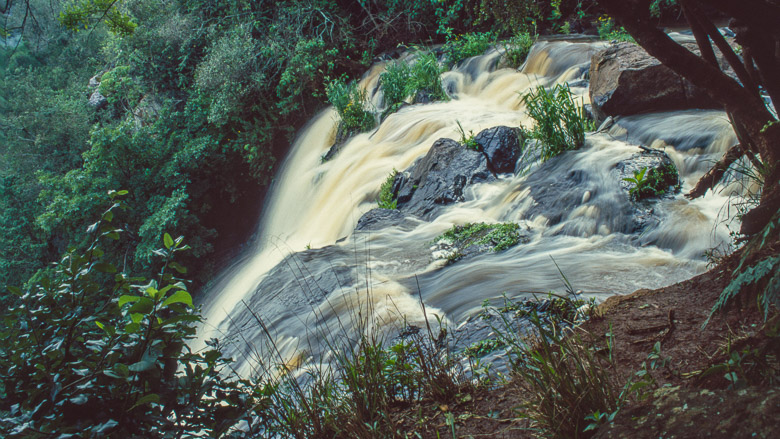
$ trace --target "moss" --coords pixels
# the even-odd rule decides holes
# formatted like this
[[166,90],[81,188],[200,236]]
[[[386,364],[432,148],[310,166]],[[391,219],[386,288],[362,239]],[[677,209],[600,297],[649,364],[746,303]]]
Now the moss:
[[443,234],[436,238],[435,242],[446,240],[451,242],[456,246],[460,248],[465,248],[476,245],[489,245],[494,252],[505,250],[519,243],[521,237],[519,231],[519,225],[515,223],[499,223],[495,224],[479,223],[467,223],[467,224],[454,226]]
[[381,185],[380,190],[378,204],[378,208],[391,209],[397,209],[397,200],[393,191],[393,184],[398,172],[395,168],[388,176],[384,183]]

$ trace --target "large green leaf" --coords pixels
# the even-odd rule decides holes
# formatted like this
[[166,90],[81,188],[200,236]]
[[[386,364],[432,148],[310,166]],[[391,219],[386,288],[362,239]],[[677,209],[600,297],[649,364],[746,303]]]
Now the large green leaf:
[[187,291],[179,290],[163,302],[163,307],[176,303],[183,303],[187,305],[191,308],[195,308],[194,307],[191,295]]

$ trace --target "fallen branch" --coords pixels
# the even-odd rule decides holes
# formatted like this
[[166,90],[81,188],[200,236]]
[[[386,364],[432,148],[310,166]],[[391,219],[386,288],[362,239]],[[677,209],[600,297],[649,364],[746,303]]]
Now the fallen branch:
[[695,187],[685,196],[689,199],[694,199],[703,196],[706,192],[714,187],[723,177],[730,166],[746,153],[741,143],[730,148],[724,155],[719,162],[714,165],[697,183]]

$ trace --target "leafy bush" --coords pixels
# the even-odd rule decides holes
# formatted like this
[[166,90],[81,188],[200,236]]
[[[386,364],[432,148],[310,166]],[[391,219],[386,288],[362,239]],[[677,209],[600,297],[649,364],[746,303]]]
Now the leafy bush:
[[373,115],[364,108],[368,105],[366,91],[358,86],[356,82],[347,82],[342,78],[340,79],[331,81],[326,87],[326,91],[329,102],[333,105],[341,118],[341,122],[346,132],[365,131],[369,130],[375,126],[375,120]]
[[[191,434],[222,434],[241,418],[249,420],[250,400],[245,382],[221,376],[227,362],[216,349],[194,354],[185,345],[193,336],[200,317],[195,311],[184,280],[176,276],[186,273],[186,269],[174,261],[174,254],[188,249],[181,240],[164,235],[164,247],[156,252],[163,260],[157,279],[149,280],[119,272],[116,266],[104,258],[99,241],[119,239],[119,231],[110,224],[123,205],[119,198],[127,191],[110,193],[116,203],[87,231],[94,240],[83,253],[71,248],[52,269],[52,276],[40,279],[24,291],[18,288],[8,289],[17,297],[17,305],[7,310],[0,328],[0,395],[0,431],[5,436],[40,438],[55,434],[88,437],[174,437]],[[100,286],[111,279],[114,285],[107,290]]]
[[469,33],[455,36],[449,35],[447,41],[442,49],[445,57],[445,61],[446,65],[451,66],[456,64],[462,60],[467,58],[484,54],[485,52],[495,40],[494,35],[489,31],[484,33]]
[[386,108],[385,113],[388,114],[395,112],[406,99],[416,91],[410,90],[411,67],[407,63],[400,61],[395,61],[388,64],[385,70],[380,76],[380,85],[382,89],[384,97],[384,103]]
[[598,31],[599,37],[603,40],[611,41],[630,42],[634,43],[635,42],[633,38],[623,27],[616,24],[612,18],[605,16],[598,17]]
[[413,102],[418,102],[426,100],[431,100],[436,101],[449,99],[443,88],[440,76],[443,70],[440,66],[436,57],[433,53],[427,53],[419,57],[411,67],[411,71],[408,90],[413,98]]
[[520,32],[505,43],[505,50],[504,57],[510,67],[517,68],[521,67],[527,58],[534,43],[536,42],[537,36],[526,32]]
[[397,61],[390,63],[380,77],[380,83],[384,95],[385,109],[383,117],[396,111],[402,103],[411,97],[412,103],[429,101],[448,100],[447,96],[443,89],[441,78],[442,69],[433,53],[427,53],[418,57],[411,66],[405,62]]
[[398,173],[397,169],[393,169],[393,171],[389,174],[387,178],[380,187],[380,191],[378,203],[378,208],[391,209],[397,209],[397,200],[393,191],[393,187],[394,181]]
[[536,123],[530,135],[540,141],[541,159],[545,161],[556,156],[565,151],[578,149],[584,144],[585,132],[593,129],[593,124],[585,115],[581,106],[577,105],[567,85],[556,85],[549,91],[542,86],[522,97],[527,113]]

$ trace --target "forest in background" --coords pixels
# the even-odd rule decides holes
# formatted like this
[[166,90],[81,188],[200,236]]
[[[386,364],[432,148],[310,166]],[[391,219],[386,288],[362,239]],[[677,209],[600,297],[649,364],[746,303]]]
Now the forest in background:
[[[298,0],[281,1],[149,0],[51,2],[43,0],[6,0],[0,27],[4,36],[0,50],[0,269],[0,287],[23,284],[72,246],[85,246],[87,226],[97,220],[107,205],[109,190],[128,190],[127,208],[116,218],[125,235],[106,250],[127,271],[149,275],[152,255],[164,232],[185,237],[192,250],[184,258],[199,285],[211,278],[220,262],[230,257],[251,234],[266,190],[297,129],[327,104],[326,87],[330,81],[359,78],[378,55],[402,45],[468,42],[463,33],[499,39],[525,32],[579,32],[600,11],[590,2],[567,0],[546,2],[532,0],[378,1]],[[96,89],[107,99],[99,107],[88,105],[91,77],[100,82]],[[663,13],[670,18],[678,12],[672,4]]]

